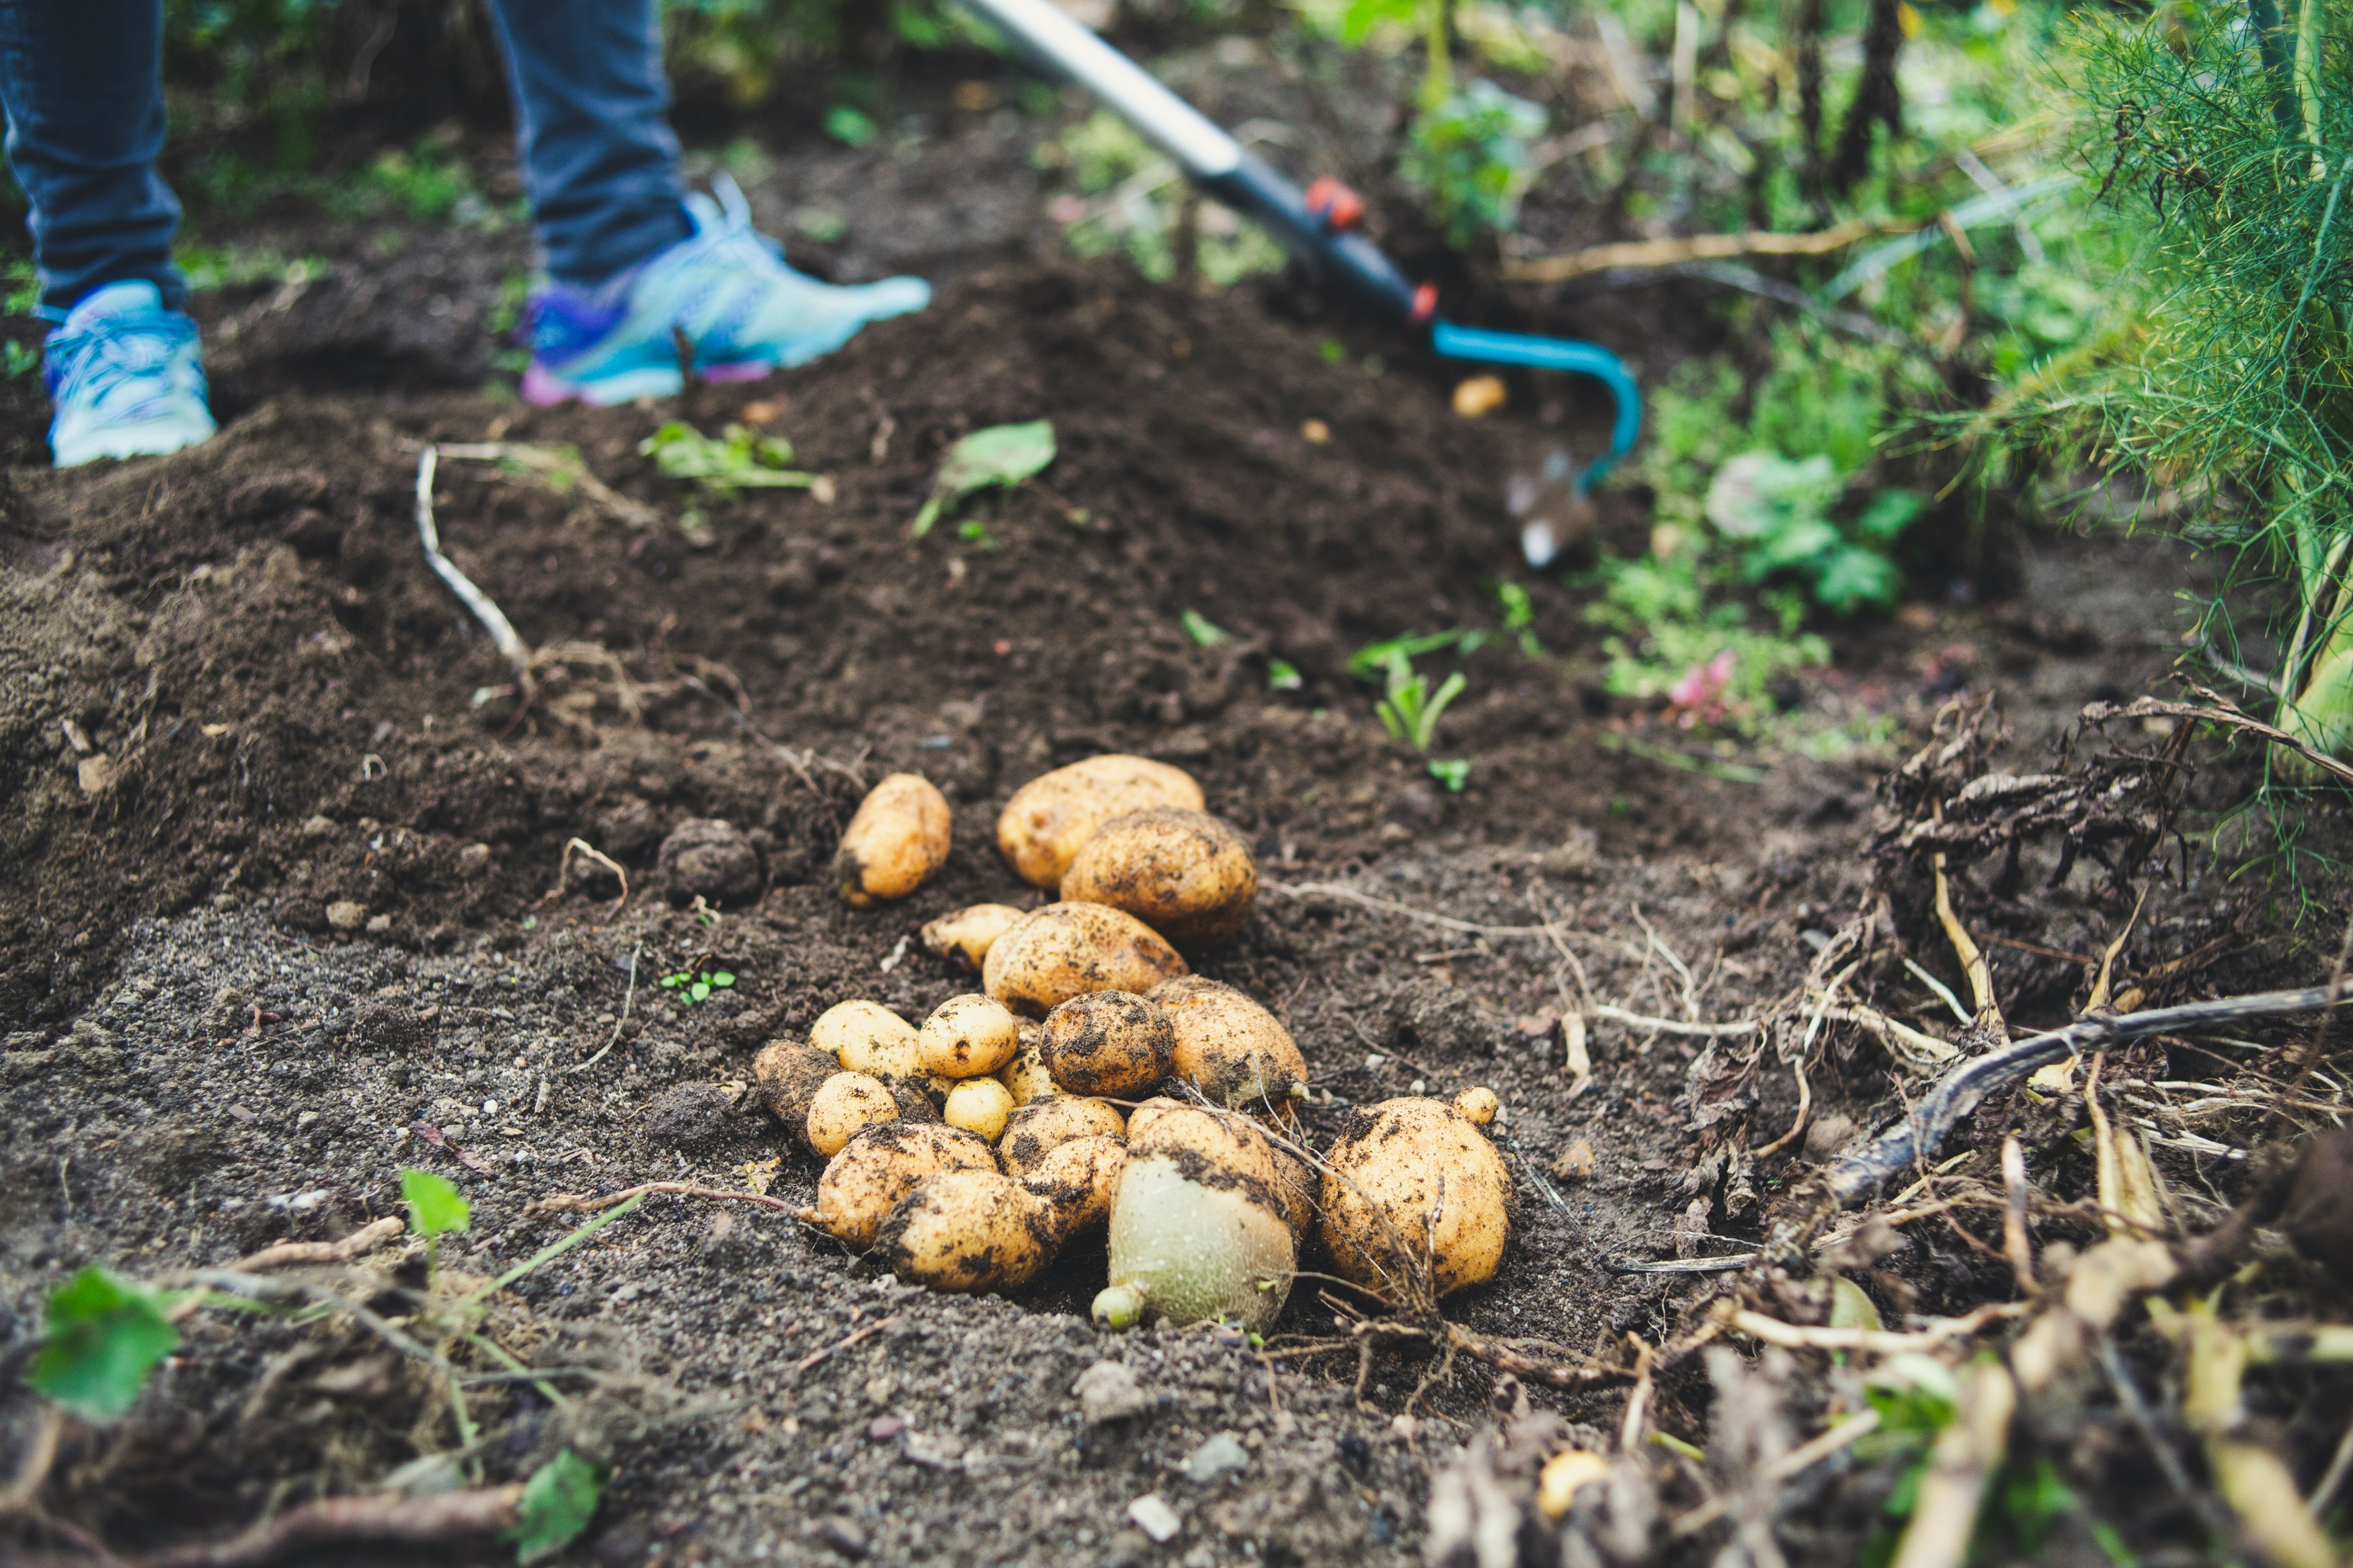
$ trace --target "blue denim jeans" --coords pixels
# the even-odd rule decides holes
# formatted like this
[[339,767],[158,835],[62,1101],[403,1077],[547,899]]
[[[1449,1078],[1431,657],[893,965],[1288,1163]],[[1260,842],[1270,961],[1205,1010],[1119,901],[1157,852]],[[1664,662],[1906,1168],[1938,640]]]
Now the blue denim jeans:
[[[181,207],[154,168],[166,127],[161,82],[162,0],[0,0],[0,107],[5,107],[8,163],[28,199],[44,313],[61,313],[99,286],[134,279],[152,280],[176,309],[186,289],[170,253]],[[496,0],[493,8],[506,58],[523,167],[550,276],[560,282],[591,287],[638,265],[692,232],[682,206],[676,138],[670,128],[655,0]]]

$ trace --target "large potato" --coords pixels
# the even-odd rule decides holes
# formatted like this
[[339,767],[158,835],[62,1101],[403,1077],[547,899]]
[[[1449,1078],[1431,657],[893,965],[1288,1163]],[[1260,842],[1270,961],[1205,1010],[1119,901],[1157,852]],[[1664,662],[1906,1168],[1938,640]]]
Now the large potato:
[[897,1204],[881,1227],[875,1243],[900,1278],[941,1291],[1008,1290],[1027,1281],[1050,1259],[1061,1240],[1061,1214],[1054,1204],[997,1172],[974,1169],[944,1172],[925,1178]]
[[838,1059],[809,1046],[778,1038],[768,1043],[754,1060],[754,1074],[761,1098],[774,1114],[797,1136],[805,1136],[808,1106],[819,1087],[841,1068]]
[[1012,1111],[997,1144],[998,1161],[1007,1173],[1020,1179],[1029,1176],[1052,1150],[1065,1142],[1090,1136],[1124,1137],[1125,1122],[1117,1109],[1102,1100],[1071,1095],[1059,1095],[1039,1100]]
[[1132,916],[1101,904],[1053,903],[1028,914],[990,947],[983,970],[984,990],[1018,1015],[1040,1018],[1071,997],[1103,990],[1144,992],[1167,979],[1189,973],[1185,961],[1166,942]]
[[900,1120],[903,1109],[890,1085],[868,1074],[839,1070],[826,1079],[811,1098],[805,1123],[805,1142],[819,1155],[829,1158],[838,1152],[860,1131],[871,1125]]
[[1056,1144],[1020,1179],[1027,1189],[1054,1205],[1064,1241],[1107,1227],[1127,1158],[1125,1143],[1118,1138],[1096,1133]]
[[984,994],[953,995],[936,1008],[921,1027],[918,1041],[920,1065],[926,1073],[956,1080],[995,1074],[1013,1059],[1019,1045],[1019,1023],[1002,1003]]
[[1056,1085],[1071,1095],[1124,1098],[1150,1089],[1170,1075],[1174,1058],[1176,1033],[1165,1010],[1129,991],[1099,991],[1071,998],[1050,1011],[1043,1025],[1043,1058]]
[[1250,1118],[1155,1100],[1137,1108],[1130,1120],[1128,1146],[1108,1230],[1110,1284],[1092,1304],[1094,1320],[1117,1330],[1156,1317],[1183,1326],[1218,1317],[1257,1333],[1264,1331],[1281,1312],[1295,1271],[1295,1238],[1284,1213],[1277,1153]]
[[994,1157],[986,1143],[969,1132],[934,1123],[898,1121],[864,1128],[833,1156],[818,1182],[815,1205],[799,1215],[849,1245],[862,1249],[872,1245],[881,1222],[895,1205],[925,1177],[948,1169],[994,1169]]
[[911,894],[946,860],[950,849],[951,822],[949,808],[939,789],[916,773],[893,773],[884,778],[864,798],[843,834],[834,862],[834,879],[844,900],[858,909]]
[[1400,1097],[1355,1113],[1329,1156],[1323,1181],[1321,1235],[1339,1273],[1357,1285],[1395,1300],[1400,1298],[1399,1285],[1427,1263],[1433,1286],[1440,1295],[1490,1279],[1500,1264],[1508,1235],[1509,1175],[1502,1158],[1475,1125],[1442,1100]]
[[1014,794],[999,816],[997,844],[1018,877],[1049,891],[1058,889],[1071,861],[1098,827],[1119,816],[1156,806],[1171,806],[1198,811],[1207,804],[1199,784],[1181,769],[1133,755],[1103,754],[1076,763],[1035,778]]
[[1205,977],[1187,975],[1162,984],[1146,994],[1167,1013],[1175,1032],[1173,1076],[1192,1081],[1213,1103],[1261,1114],[1288,1116],[1292,1102],[1306,1095],[1306,1065],[1289,1030],[1261,1005],[1233,987]]
[[985,903],[963,908],[927,922],[921,930],[921,939],[928,951],[974,972],[980,971],[989,946],[1026,912],[1008,904]]
[[1043,1056],[1044,1029],[1041,1023],[1023,1021],[1019,1029],[1019,1044],[1015,1058],[996,1075],[1010,1092],[1017,1106],[1024,1106],[1039,1098],[1054,1096],[1062,1092],[1053,1079]]
[[882,1005],[868,1000],[850,1000],[829,1008],[811,1025],[809,1045],[834,1057],[844,1069],[881,1077],[912,1078],[923,1075],[918,1030]]
[[1198,811],[1163,807],[1128,814],[1105,823],[1082,847],[1061,879],[1060,896],[1064,900],[1106,904],[1134,915],[1182,950],[1193,953],[1228,941],[1248,921],[1257,893],[1258,873],[1250,847],[1240,832],[1218,817]]

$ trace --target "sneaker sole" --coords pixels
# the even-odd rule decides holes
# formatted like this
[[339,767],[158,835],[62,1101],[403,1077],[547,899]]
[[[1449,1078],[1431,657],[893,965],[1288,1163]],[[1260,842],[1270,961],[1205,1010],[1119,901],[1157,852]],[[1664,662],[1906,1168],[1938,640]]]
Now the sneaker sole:
[[683,389],[684,378],[676,369],[648,369],[586,382],[570,382],[535,363],[525,370],[520,392],[526,402],[538,406],[554,406],[575,401],[592,407],[612,407],[645,397],[662,398],[675,395]]
[[217,426],[208,418],[201,422],[174,419],[104,427],[62,437],[52,432],[53,465],[58,468],[75,468],[98,460],[168,455],[201,444],[217,433]]

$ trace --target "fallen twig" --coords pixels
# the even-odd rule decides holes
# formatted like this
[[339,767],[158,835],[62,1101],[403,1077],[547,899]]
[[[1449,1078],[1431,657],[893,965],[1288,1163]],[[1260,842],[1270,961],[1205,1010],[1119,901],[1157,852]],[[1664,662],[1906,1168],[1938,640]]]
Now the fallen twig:
[[499,605],[479,588],[441,550],[433,508],[433,483],[437,467],[438,447],[427,442],[420,455],[416,481],[416,520],[420,541],[429,565],[482,625],[501,652],[514,667],[523,697],[528,701],[536,690],[531,651]]
[[1812,1349],[1862,1352],[1876,1354],[1924,1351],[1948,1341],[1971,1335],[1998,1319],[2017,1316],[2029,1310],[2026,1303],[2004,1302],[1989,1304],[1961,1317],[1938,1320],[1926,1329],[1911,1332],[1790,1324],[1747,1309],[1732,1308],[1722,1314],[1726,1326],[1757,1340],[1787,1349]]
[[[618,1042],[628,1019],[633,1001],[638,963],[643,945],[641,941],[632,947],[624,1006],[616,1021],[612,1035],[606,1045],[591,1057],[564,1070],[568,1074],[575,1074],[587,1070],[604,1058]],[[626,881],[623,893],[626,899]]]
[[576,451],[510,442],[447,444],[440,447],[442,454],[454,459],[496,462],[534,474],[549,483],[551,489],[576,485],[583,494],[621,521],[638,529],[656,530],[664,526],[661,513],[611,489],[591,471]]
[[708,1187],[688,1183],[665,1181],[642,1184],[605,1195],[594,1197],[565,1194],[550,1194],[532,1201],[531,1209],[539,1212],[599,1212],[642,1195],[661,1194],[748,1202],[797,1215],[800,1207],[784,1199],[745,1191]]
[[1958,1064],[1933,1084],[1908,1117],[1885,1130],[1860,1153],[1842,1158],[1830,1169],[1825,1180],[1831,1195],[1841,1205],[1856,1203],[1934,1154],[1955,1125],[1973,1112],[1988,1095],[2013,1086],[2044,1064],[2147,1035],[2179,1033],[2253,1019],[2319,1011],[2332,1003],[2328,987],[2312,987],[2223,998],[2126,1015],[2082,1018],[2063,1028],[2030,1037]]
[[398,1216],[387,1216],[373,1222],[343,1239],[332,1242],[281,1242],[267,1247],[230,1266],[236,1272],[255,1273],[279,1267],[346,1262],[371,1251],[406,1231],[406,1222]]
[[1469,921],[1366,893],[1342,884],[1320,882],[1285,883],[1268,880],[1260,883],[1261,889],[1290,897],[1326,897],[1335,898],[1458,932],[1488,936],[1543,937],[1548,934],[1546,926],[1504,926]]
[[790,1374],[796,1376],[804,1374],[834,1355],[851,1348],[898,1324],[902,1320],[899,1314],[892,1314],[855,1331],[834,1343],[812,1352],[791,1366]]
[[1596,272],[1629,269],[1651,270],[1701,261],[1719,261],[1751,256],[1814,257],[1842,249],[1866,237],[1910,231],[1919,226],[1910,220],[1854,219],[1810,234],[1758,231],[1598,245],[1564,254],[1505,259],[1503,276],[1513,281],[1556,283]]
[[493,1488],[471,1489],[420,1497],[385,1495],[322,1499],[300,1506],[227,1541],[176,1548],[137,1560],[141,1568],[246,1568],[296,1552],[328,1547],[383,1543],[427,1545],[506,1532],[517,1524],[523,1488],[520,1482]]

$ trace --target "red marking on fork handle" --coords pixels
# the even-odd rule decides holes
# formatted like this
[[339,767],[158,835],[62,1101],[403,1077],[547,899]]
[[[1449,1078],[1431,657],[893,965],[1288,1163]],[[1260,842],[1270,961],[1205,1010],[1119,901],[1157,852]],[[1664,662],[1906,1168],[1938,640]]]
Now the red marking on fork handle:
[[1318,176],[1310,184],[1303,197],[1308,210],[1323,221],[1328,230],[1341,232],[1354,228],[1362,221],[1365,205],[1359,195],[1335,177]]

